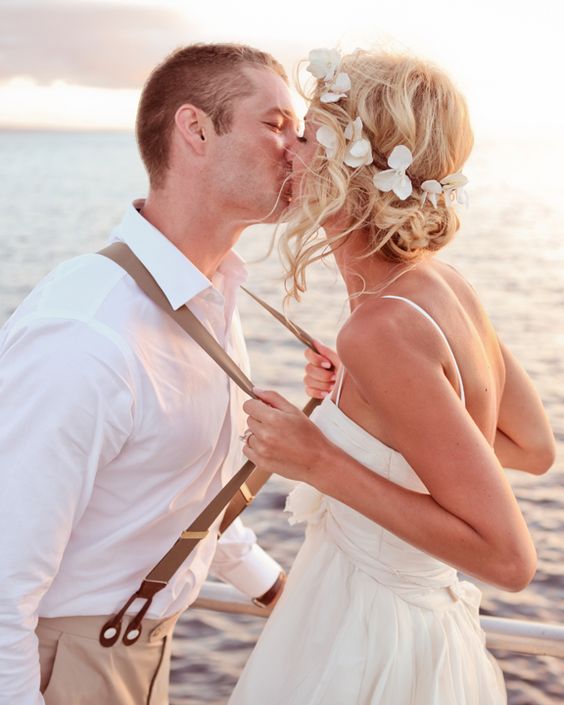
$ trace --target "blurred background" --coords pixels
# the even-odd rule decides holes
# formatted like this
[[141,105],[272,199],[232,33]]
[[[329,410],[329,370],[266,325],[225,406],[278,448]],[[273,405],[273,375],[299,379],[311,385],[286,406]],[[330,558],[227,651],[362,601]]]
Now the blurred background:
[[[462,230],[440,256],[458,267],[477,289],[499,332],[531,374],[546,404],[557,438],[559,453],[555,468],[540,478],[509,471],[511,481],[534,537],[540,557],[537,578],[523,593],[509,594],[484,586],[483,613],[564,623],[564,605],[564,200],[561,193],[564,146],[562,79],[564,52],[558,0],[466,2],[458,0],[326,3],[319,0],[272,2],[96,0],[0,0],[0,324],[45,273],[65,258],[101,248],[129,201],[146,193],[147,183],[132,133],[140,88],[151,69],[175,47],[194,42],[228,41],[248,43],[276,55],[292,77],[310,49],[319,47],[399,49],[421,55],[446,68],[467,97],[476,135],[476,147],[464,171],[469,178],[470,207],[461,210]],[[193,611],[181,619],[174,644],[171,704],[224,703],[263,625],[259,619]],[[298,342],[243,297],[241,307],[257,385],[277,388],[297,403],[302,401],[302,352]],[[551,705],[564,702],[564,662],[551,658],[526,658],[497,652],[506,676],[510,705]],[[309,293],[290,314],[315,336],[331,344],[347,313],[345,293],[330,262],[311,269]],[[289,568],[301,540],[302,528],[288,525],[282,511],[289,484],[274,478],[245,517],[274,556]],[[275,253],[266,258],[272,231],[256,225],[244,233],[237,250],[250,262],[250,286],[278,307],[283,295],[280,266]]]

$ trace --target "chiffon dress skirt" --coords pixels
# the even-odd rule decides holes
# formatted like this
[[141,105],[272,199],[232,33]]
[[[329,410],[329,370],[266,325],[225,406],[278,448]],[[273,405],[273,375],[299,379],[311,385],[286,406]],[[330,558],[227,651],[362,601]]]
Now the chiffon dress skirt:
[[[475,585],[458,579],[456,570],[406,543],[347,506],[300,483],[287,498],[292,522],[307,521],[306,537],[288,577],[287,587],[272,613],[230,699],[228,705],[502,705],[507,701],[501,669],[486,649],[478,612],[481,594]],[[401,486],[423,493],[428,491],[404,458],[349,419],[328,396],[311,417],[327,437],[365,466]]]

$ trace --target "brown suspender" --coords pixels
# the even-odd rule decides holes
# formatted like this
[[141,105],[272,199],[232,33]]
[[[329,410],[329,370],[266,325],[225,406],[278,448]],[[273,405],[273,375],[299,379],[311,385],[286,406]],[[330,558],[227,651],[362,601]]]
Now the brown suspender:
[[[256,467],[244,484],[240,487],[240,491],[235,493],[225,512],[220,528],[220,534],[231,524],[252,501],[269,478],[270,474]],[[244,291],[262,306],[286,327],[306,346],[317,352],[314,341],[309,334],[273,308],[259,297],[244,287],[241,287]],[[308,417],[318,404],[319,400],[311,398],[302,410]],[[250,461],[244,466],[251,465]]]
[[[270,473],[258,469],[248,460],[180,536],[169,551],[149,573],[136,591],[123,606],[101,629],[99,640],[103,646],[110,647],[119,639],[123,618],[127,610],[136,599],[145,599],[145,604],[129,624],[123,637],[123,643],[128,646],[136,642],[141,633],[143,619],[155,594],[164,588],[201,539],[205,538],[215,520],[226,510],[219,530],[221,534],[253,500],[257,493],[270,477]],[[191,311],[185,305],[175,311],[151,274],[125,243],[118,242],[106,247],[98,253],[116,262],[134,279],[143,292],[168,314],[201,346],[241,389],[254,399],[253,384]],[[314,342],[309,335],[251,292],[244,290],[287,327],[302,343],[315,350]],[[302,411],[308,416],[319,403],[317,399],[310,399]]]

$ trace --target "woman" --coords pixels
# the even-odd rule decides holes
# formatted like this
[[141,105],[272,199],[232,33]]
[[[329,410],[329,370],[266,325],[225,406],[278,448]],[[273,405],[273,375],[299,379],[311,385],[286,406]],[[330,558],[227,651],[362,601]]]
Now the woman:
[[432,257],[459,229],[453,201],[464,201],[462,170],[473,141],[464,100],[442,72],[413,58],[359,52],[341,59],[336,52],[320,50],[311,53],[309,69],[317,79],[304,133],[294,157],[292,214],[283,245],[289,265],[289,292],[298,298],[305,287],[306,265],[331,250],[350,294],[351,314],[336,340],[341,369],[333,398],[326,395],[333,382],[324,356],[311,354],[306,380],[312,394],[326,397],[310,420],[277,393],[256,391],[260,399],[246,402],[250,432],[244,454],[260,467],[301,482],[288,498],[293,521],[308,520],[307,536],[289,576],[288,583],[231,698],[229,705],[498,705],[507,701],[501,671],[485,648],[478,615],[480,592],[473,584],[458,581],[456,569],[507,590],[522,590],[535,574],[536,552],[502,466],[541,473],[551,465],[555,446],[542,405],[527,376],[498,339],[473,289],[449,266]]

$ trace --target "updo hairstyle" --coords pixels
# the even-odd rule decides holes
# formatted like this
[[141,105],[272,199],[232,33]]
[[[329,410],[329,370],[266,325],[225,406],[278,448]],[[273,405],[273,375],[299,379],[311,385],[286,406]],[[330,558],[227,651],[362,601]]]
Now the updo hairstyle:
[[[361,233],[368,243],[364,257],[380,256],[400,264],[412,262],[445,246],[459,228],[459,219],[453,207],[447,206],[445,197],[440,196],[436,208],[428,198],[422,206],[421,184],[429,179],[439,180],[461,170],[472,149],[473,139],[465,100],[446,74],[428,62],[409,56],[358,51],[343,58],[338,70],[349,75],[352,89],[336,103],[322,103],[319,96],[327,90],[322,79],[318,79],[309,103],[308,119],[316,129],[325,124],[339,136],[335,157],[328,159],[323,146],[319,145],[313,159],[304,171],[287,218],[288,225],[280,241],[280,249],[287,272],[286,287],[288,294],[298,300],[306,288],[306,268],[343,244],[346,238]],[[374,174],[389,168],[387,160],[396,145],[405,145],[413,153],[413,164],[406,170],[414,188],[411,196],[402,201],[392,192],[380,192],[373,183]],[[357,116],[362,119],[364,136],[371,142],[374,163],[353,169],[342,162],[347,146],[343,131]],[[340,230],[321,237],[319,229],[332,221],[346,224]]]

